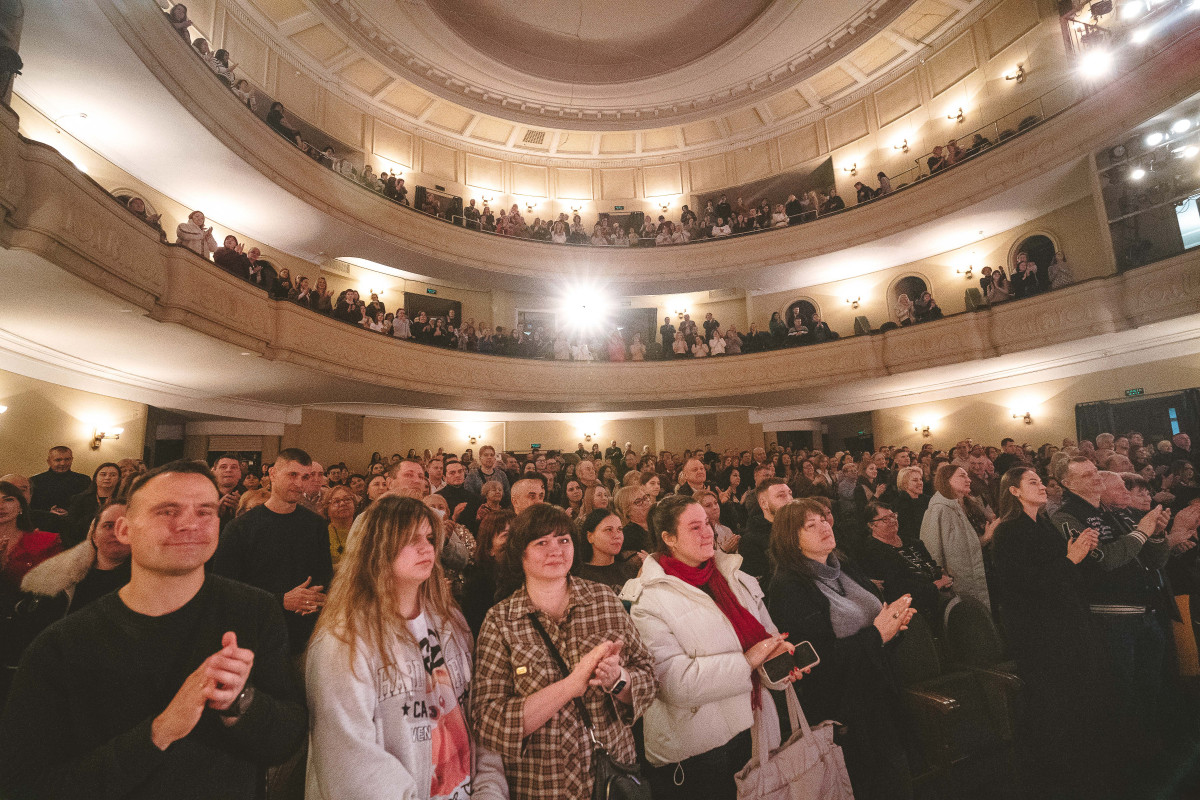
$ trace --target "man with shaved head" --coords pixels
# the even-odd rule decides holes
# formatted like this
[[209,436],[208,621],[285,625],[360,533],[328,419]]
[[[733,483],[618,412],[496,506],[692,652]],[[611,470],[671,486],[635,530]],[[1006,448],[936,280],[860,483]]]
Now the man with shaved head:
[[71,448],[61,445],[50,448],[46,462],[49,468],[44,472],[31,477],[32,493],[30,504],[33,509],[51,512],[65,517],[73,497],[89,489],[91,482],[88,476],[72,471],[73,455]]
[[517,481],[512,487],[511,494],[512,507],[515,513],[519,514],[528,507],[545,501],[545,489],[542,481],[535,478],[525,478]]
[[698,458],[691,458],[686,461],[680,473],[680,484],[676,491],[679,494],[689,496],[708,487],[707,480],[707,471],[702,461]]

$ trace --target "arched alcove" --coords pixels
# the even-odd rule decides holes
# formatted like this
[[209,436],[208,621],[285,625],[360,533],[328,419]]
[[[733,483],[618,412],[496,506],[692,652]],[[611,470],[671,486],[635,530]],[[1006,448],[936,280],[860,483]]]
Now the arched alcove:
[[811,330],[813,317],[821,312],[815,301],[807,297],[801,297],[792,301],[783,312],[783,319],[788,328],[792,328],[797,317],[801,318],[803,327]]

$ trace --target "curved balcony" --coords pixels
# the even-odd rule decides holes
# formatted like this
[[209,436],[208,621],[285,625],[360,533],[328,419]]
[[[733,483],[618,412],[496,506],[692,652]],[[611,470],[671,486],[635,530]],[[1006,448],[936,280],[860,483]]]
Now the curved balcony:
[[[572,363],[522,360],[442,350],[382,337],[267,296],[180,247],[161,244],[155,235],[53,149],[17,136],[15,115],[4,109],[0,135],[0,238],[10,291],[27,302],[5,320],[1,346],[8,355],[52,352],[61,363],[91,374],[116,372],[101,353],[119,352],[126,384],[178,386],[181,393],[286,409],[312,404],[417,406],[509,412],[608,411],[725,407],[773,407],[834,402],[853,381],[870,379],[882,386],[904,378],[909,396],[956,383],[977,385],[987,380],[1071,365],[1084,370],[1091,360],[1117,352],[1133,353],[1161,344],[1200,351],[1200,250],[1116,276],[1089,280],[1056,292],[914,327],[797,349],[685,362]],[[104,335],[79,337],[80,329]]]
[[[356,257],[423,275],[538,293],[546,290],[546,277],[575,274],[599,276],[618,294],[668,293],[729,286],[779,291],[861,274],[941,252],[967,228],[1000,230],[1063,205],[1065,175],[1112,135],[1187,95],[1193,87],[1190,74],[1177,65],[1192,62],[1200,45],[1200,29],[1191,30],[1152,57],[1011,144],[996,147],[954,170],[854,211],[793,228],[732,241],[707,242],[683,248],[642,249],[566,248],[482,235],[413,214],[315,164],[262,124],[249,124],[248,112],[184,47],[152,3],[100,1],[101,27],[108,26],[127,46],[120,64],[107,63],[96,77],[75,76],[69,91],[84,92],[95,81],[108,81],[114,70],[136,72],[129,82],[145,86],[146,69],[211,137],[257,173],[251,181],[217,157],[211,173],[196,179],[209,185],[175,192],[178,197],[226,197],[231,185],[239,185],[238,205],[279,210],[283,220],[262,214],[238,224],[245,233],[303,258]],[[179,178],[157,171],[157,165],[186,162],[180,143],[190,141],[189,132],[162,128],[151,118],[137,148],[144,162],[136,172],[151,185],[179,184]],[[33,47],[51,47],[60,54],[64,41],[80,44],[84,61],[89,46],[62,14],[58,38],[41,26]],[[146,97],[111,96],[114,115],[145,120]],[[117,164],[134,162],[133,144],[110,140]],[[88,24],[86,40],[105,40],[105,33]]]

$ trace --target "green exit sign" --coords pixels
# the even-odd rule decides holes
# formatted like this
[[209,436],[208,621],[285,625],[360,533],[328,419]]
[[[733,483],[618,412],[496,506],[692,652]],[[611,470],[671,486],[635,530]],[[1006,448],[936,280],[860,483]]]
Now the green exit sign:
[[622,211],[626,208],[622,205],[614,205],[614,210],[617,211]]
[[426,293],[430,295],[435,295],[437,294],[437,290],[433,288],[426,288]]
[[1133,397],[1140,396],[1144,394],[1144,388],[1139,388],[1126,389],[1124,394],[1128,397]]

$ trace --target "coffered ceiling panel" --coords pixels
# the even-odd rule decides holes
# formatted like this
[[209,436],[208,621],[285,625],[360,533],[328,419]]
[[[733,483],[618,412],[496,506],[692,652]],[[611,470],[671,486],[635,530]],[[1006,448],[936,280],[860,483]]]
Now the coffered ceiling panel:
[[937,0],[918,0],[910,8],[898,17],[892,25],[892,29],[903,36],[921,43],[926,43],[924,38],[954,16],[955,10],[952,6]]
[[507,142],[512,133],[514,126],[510,123],[490,117],[479,117],[472,131],[472,136],[491,142],[503,144]]
[[389,75],[372,62],[365,59],[358,59],[338,72],[347,82],[367,95],[373,96],[383,89],[391,79]]
[[594,135],[589,133],[570,132],[561,134],[558,146],[558,152],[565,153],[591,154],[593,147]]
[[388,90],[381,98],[383,102],[401,111],[410,116],[415,117],[423,112],[433,100],[429,95],[404,82],[397,82],[394,87]]
[[474,114],[460,106],[440,101],[426,119],[428,123],[456,133],[461,133],[474,116]]
[[822,100],[828,99],[855,84],[855,79],[843,69],[835,66],[828,69],[817,75],[808,82],[811,87]]
[[335,32],[321,25],[317,25],[294,34],[291,38],[293,42],[322,64],[327,63],[334,57],[346,49],[345,40]]
[[642,133],[642,147],[643,151],[652,151],[668,149],[677,147],[679,142],[678,138],[677,129],[673,128],[646,131]]
[[788,90],[768,99],[766,103],[771,114],[777,119],[783,119],[810,108],[808,101],[797,90]]

